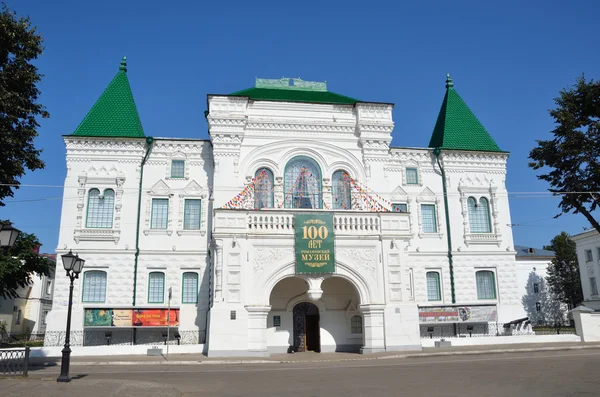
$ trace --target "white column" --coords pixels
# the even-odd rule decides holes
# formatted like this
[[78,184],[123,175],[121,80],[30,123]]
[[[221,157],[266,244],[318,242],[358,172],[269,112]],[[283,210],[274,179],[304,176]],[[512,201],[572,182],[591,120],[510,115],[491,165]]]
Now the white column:
[[222,294],[222,285],[223,263],[223,240],[215,240],[215,273],[215,303],[219,303],[223,301]]
[[364,338],[364,344],[361,350],[361,354],[368,354],[386,351],[385,343],[384,324],[384,311],[385,305],[381,304],[368,304],[360,306],[360,310],[363,316]]
[[267,316],[272,306],[245,306],[248,313],[248,351],[254,355],[267,356],[269,355],[267,347]]

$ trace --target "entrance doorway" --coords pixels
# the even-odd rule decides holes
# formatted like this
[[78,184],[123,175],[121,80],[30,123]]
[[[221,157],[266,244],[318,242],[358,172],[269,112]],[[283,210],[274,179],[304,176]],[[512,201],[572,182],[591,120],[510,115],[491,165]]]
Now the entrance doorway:
[[320,352],[321,348],[320,343],[320,320],[319,311],[316,305],[308,302],[303,302],[296,305],[293,310],[294,351],[299,352],[311,351]]

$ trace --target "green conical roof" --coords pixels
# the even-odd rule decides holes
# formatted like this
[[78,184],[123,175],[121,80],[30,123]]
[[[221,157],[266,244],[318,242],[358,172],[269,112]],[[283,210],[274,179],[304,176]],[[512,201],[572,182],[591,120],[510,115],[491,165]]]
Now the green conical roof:
[[447,75],[446,86],[447,90],[437,119],[429,145],[430,148],[435,148],[457,150],[465,150],[498,152],[502,151],[480,122],[455,90],[453,82],[449,75]]
[[131,89],[127,76],[126,58],[123,56],[118,72],[72,135],[81,136],[116,137],[144,137],[143,130]]

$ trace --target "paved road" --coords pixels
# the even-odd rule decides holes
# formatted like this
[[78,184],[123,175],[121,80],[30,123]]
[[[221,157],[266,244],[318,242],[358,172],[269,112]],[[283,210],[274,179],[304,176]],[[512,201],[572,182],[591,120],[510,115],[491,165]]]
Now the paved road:
[[[187,397],[222,396],[262,397],[267,396],[311,397],[398,396],[458,396],[462,397],[481,396],[545,396],[600,396],[600,382],[595,369],[600,367],[600,349],[529,353],[517,353],[464,356],[430,357],[329,363],[257,364],[251,365],[142,366],[72,366],[72,375],[84,376],[79,381],[98,381],[102,379],[159,382],[165,387],[173,387]],[[58,375],[58,368],[54,367],[33,371],[30,376],[50,379]]]

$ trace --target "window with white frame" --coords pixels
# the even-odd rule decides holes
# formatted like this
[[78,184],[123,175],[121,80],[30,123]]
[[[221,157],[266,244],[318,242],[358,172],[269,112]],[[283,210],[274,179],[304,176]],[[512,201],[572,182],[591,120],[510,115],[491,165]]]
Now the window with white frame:
[[590,284],[591,290],[591,295],[598,295],[598,287],[596,281],[596,277],[589,277]]
[[436,212],[436,206],[433,204],[421,204],[421,211],[422,229],[423,233],[437,233],[438,229],[437,227]]
[[343,170],[339,170],[334,172],[332,176],[333,209],[343,209],[347,210],[352,209],[351,204],[351,189],[350,178],[347,172]]
[[22,313],[21,309],[18,309],[17,312],[17,314],[15,318],[15,324],[20,324],[21,320],[21,315]]
[[165,276],[163,272],[149,272],[148,293],[148,303],[164,303],[164,292]]
[[440,277],[439,273],[434,271],[426,272],[427,290],[427,301],[441,301],[441,292]]
[[361,334],[363,331],[363,321],[361,316],[357,315],[356,315],[351,318],[351,333],[354,334]]
[[590,262],[593,261],[593,257],[592,250],[585,250],[585,256],[586,262]]
[[392,212],[397,212],[404,213],[408,212],[408,204],[406,203],[392,203]]
[[105,271],[93,270],[84,272],[82,301],[85,302],[100,303],[104,303],[106,299],[107,273]]
[[256,170],[254,182],[254,209],[270,208],[274,208],[274,176],[272,171],[266,167]]
[[171,165],[171,178],[184,178],[185,176],[185,161],[183,160],[172,160]]
[[406,168],[406,184],[409,185],[419,185],[418,170],[417,168]]
[[167,229],[168,221],[168,214],[169,200],[165,198],[152,198],[151,223],[151,229]]
[[489,270],[482,270],[476,272],[477,299],[496,299],[496,295],[495,276],[494,272]]
[[46,284],[46,289],[45,291],[46,295],[51,295],[52,289],[52,281],[47,281]]
[[198,303],[198,273],[194,272],[187,272],[183,274],[183,278],[182,282],[183,286],[182,297],[182,303]]
[[43,311],[42,322],[43,325],[46,325],[47,323],[47,319],[48,311]]
[[101,194],[99,189],[94,188],[89,191],[88,196],[88,201],[86,223],[86,228],[112,228],[113,224],[113,219],[115,200],[115,192],[111,189],[107,189]]
[[469,219],[470,233],[492,233],[489,205],[489,201],[485,197],[481,197],[478,202],[474,197],[469,197],[467,201]]
[[186,199],[184,203],[184,219],[183,226],[184,230],[199,230],[201,223],[201,199]]
[[534,293],[537,293],[535,294],[539,293],[539,285],[538,283],[534,283],[533,285]]
[[541,302],[536,302],[535,307],[536,305],[536,312],[540,312],[541,310]]

